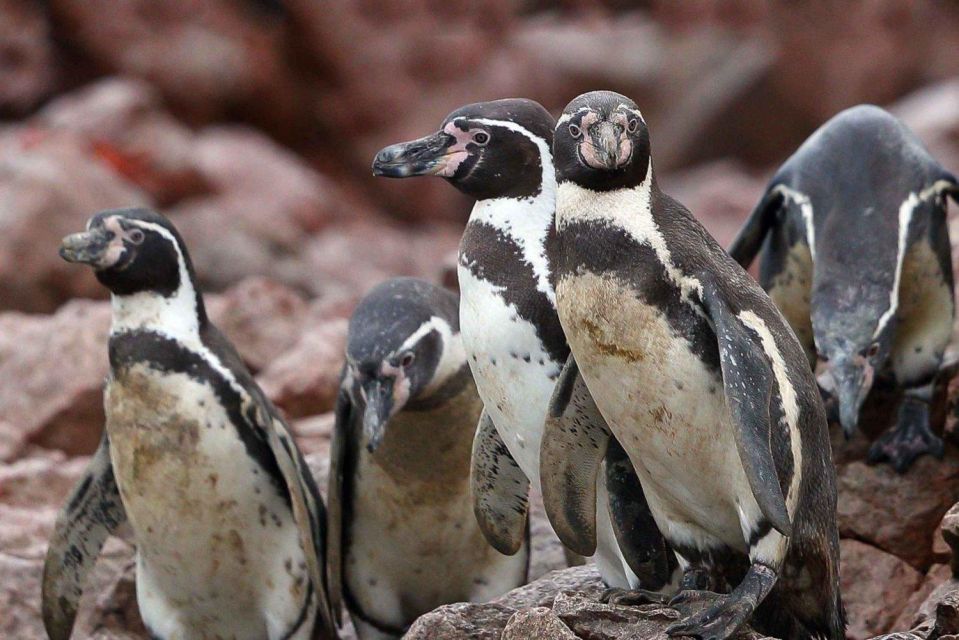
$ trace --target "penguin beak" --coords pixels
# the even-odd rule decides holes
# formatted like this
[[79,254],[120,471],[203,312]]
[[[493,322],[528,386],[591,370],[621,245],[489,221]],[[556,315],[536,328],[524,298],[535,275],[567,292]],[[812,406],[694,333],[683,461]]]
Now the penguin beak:
[[363,416],[363,429],[368,451],[373,454],[381,443],[385,433],[386,425],[391,416],[393,407],[393,380],[389,378],[383,379],[378,378],[365,383],[363,387],[365,398],[365,410]]
[[59,250],[59,255],[68,262],[85,264],[96,266],[101,262],[109,246],[111,239],[110,234],[101,227],[95,227],[87,231],[68,235],[62,241]]
[[626,164],[631,155],[629,145],[624,143],[621,136],[612,123],[604,121],[599,123],[590,129],[590,142],[582,145],[582,156],[586,163],[591,167],[598,170],[613,171]]
[[861,408],[871,389],[873,381],[873,367],[860,356],[856,356],[852,361],[839,362],[833,369],[833,375],[835,379],[838,393],[840,422],[846,439],[851,438],[856,431]]
[[451,152],[450,148],[457,141],[454,137],[442,130],[428,136],[411,141],[391,145],[379,151],[374,158],[372,166],[373,175],[381,177],[402,178],[417,176],[436,175],[450,177],[454,172],[461,159],[462,152]]

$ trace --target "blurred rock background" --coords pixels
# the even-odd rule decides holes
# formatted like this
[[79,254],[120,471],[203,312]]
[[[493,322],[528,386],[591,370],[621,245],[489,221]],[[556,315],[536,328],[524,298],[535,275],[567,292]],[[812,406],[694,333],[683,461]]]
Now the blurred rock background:
[[[63,264],[56,252],[59,240],[99,209],[146,204],[168,213],[189,243],[214,319],[231,337],[269,395],[293,419],[301,444],[325,481],[332,403],[349,312],[368,287],[392,275],[413,275],[449,283],[458,237],[471,205],[441,180],[393,181],[371,178],[369,164],[377,148],[433,131],[449,111],[468,102],[520,95],[538,100],[555,113],[581,91],[609,87],[637,99],[649,124],[663,188],[682,200],[725,245],[758,198],[770,173],[813,129],[841,109],[864,101],[886,105],[910,125],[948,169],[959,173],[959,4],[911,1],[615,0],[401,0],[0,0],[0,638],[43,638],[39,612],[39,570],[56,512],[100,437],[109,309],[90,271]],[[959,595],[950,600],[949,552],[938,530],[945,511],[959,499],[959,454],[950,444],[945,461],[923,460],[904,477],[863,464],[864,441],[837,441],[844,584],[852,639],[919,626],[919,636],[948,635],[935,622],[936,606],[959,620]],[[141,638],[131,578],[129,543],[118,540],[108,546],[75,638]],[[562,556],[538,515],[534,574],[559,566]],[[538,608],[522,624],[560,624]],[[554,579],[552,594],[584,576]],[[564,599],[566,611],[592,604]],[[609,637],[592,628],[580,637]]]

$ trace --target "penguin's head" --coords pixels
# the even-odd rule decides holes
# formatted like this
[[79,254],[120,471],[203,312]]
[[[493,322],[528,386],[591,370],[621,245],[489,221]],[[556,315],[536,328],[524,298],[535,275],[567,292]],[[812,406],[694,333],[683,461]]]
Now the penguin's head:
[[367,449],[373,453],[385,437],[390,419],[406,407],[413,408],[417,403],[435,398],[454,377],[465,375],[466,359],[459,332],[457,297],[451,292],[424,281],[411,278],[397,278],[378,285],[358,305],[351,318],[348,333],[343,389],[353,398],[354,406],[362,408],[362,423]]
[[143,207],[102,211],[89,220],[85,231],[66,236],[62,241],[59,254],[65,261],[91,265],[99,281],[115,295],[126,296],[147,291],[169,297],[180,289],[185,274],[192,279],[193,270],[184,242],[171,222],[158,213]]
[[872,388],[876,373],[881,371],[890,356],[895,338],[896,316],[886,317],[881,311],[889,306],[889,292],[886,288],[861,282],[856,286],[845,286],[842,282],[823,278],[813,291],[812,325],[818,356],[832,376],[839,405],[839,417],[844,434],[848,439],[856,431],[861,408]]
[[422,138],[385,147],[376,154],[372,167],[374,176],[401,178],[428,175],[443,176],[460,191],[478,200],[503,197],[514,198],[533,197],[541,191],[544,173],[551,179],[553,174],[550,153],[554,120],[539,103],[525,99],[504,99],[467,105],[451,113],[443,122],[439,130]]
[[650,142],[647,126],[636,104],[625,96],[609,91],[595,91],[581,95],[568,104],[557,124],[554,136],[553,153],[558,183],[571,182],[596,191],[606,191],[637,186],[645,181],[650,169]]

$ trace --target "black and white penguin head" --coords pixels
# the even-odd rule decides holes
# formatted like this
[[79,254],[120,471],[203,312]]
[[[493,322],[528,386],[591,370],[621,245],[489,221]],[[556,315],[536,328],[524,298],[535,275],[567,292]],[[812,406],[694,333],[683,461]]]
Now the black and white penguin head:
[[533,197],[541,191],[544,175],[552,180],[553,173],[550,155],[554,122],[552,116],[538,103],[525,99],[505,99],[462,106],[447,117],[437,132],[416,140],[391,145],[379,151],[373,160],[373,175],[397,178],[428,175],[443,176],[460,191],[478,200],[497,198],[520,198]]
[[558,183],[571,182],[595,191],[606,191],[639,186],[651,175],[649,133],[645,122],[636,104],[625,96],[609,91],[593,91],[579,96],[569,103],[558,121],[554,136],[553,153]]
[[363,406],[363,427],[368,449],[373,452],[383,439],[390,419],[405,407],[433,396],[456,376],[465,374],[466,358],[459,332],[457,296],[451,292],[421,280],[410,278],[396,278],[378,285],[358,305],[350,320],[346,352],[347,361],[343,384],[344,390],[351,394],[357,406]]
[[114,330],[130,328],[171,319],[179,326],[184,324],[195,330],[206,318],[202,301],[194,285],[194,270],[183,239],[171,222],[159,213],[143,208],[129,208],[103,211],[90,218],[85,231],[69,235],[63,239],[59,252],[65,261],[90,265],[94,269],[96,278],[114,295]]

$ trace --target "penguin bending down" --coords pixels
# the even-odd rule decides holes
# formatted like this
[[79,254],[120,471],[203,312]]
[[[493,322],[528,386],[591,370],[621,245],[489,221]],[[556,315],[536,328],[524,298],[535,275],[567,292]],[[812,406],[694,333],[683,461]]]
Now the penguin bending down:
[[[448,115],[438,132],[420,139],[386,147],[374,157],[373,175],[401,178],[428,175],[444,176],[455,188],[477,200],[461,241],[458,268],[462,338],[480,397],[486,406],[477,429],[473,453],[473,494],[477,519],[491,543],[503,553],[514,554],[523,541],[529,483],[540,484],[539,449],[550,396],[569,351],[556,311],[549,253],[555,207],[556,184],[550,148],[555,121],[536,101],[510,99],[467,105]],[[624,453],[612,447],[605,474],[597,480],[599,543],[594,559],[607,586],[622,588],[638,585],[655,590],[668,587],[675,564],[649,514],[642,491]]]
[[325,510],[315,483],[285,423],[251,377],[231,344],[208,320],[186,246],[170,221],[145,208],[104,211],[90,219],[86,231],[65,237],[59,253],[67,261],[92,265],[98,280],[111,291],[113,315],[109,341],[110,372],[105,391],[106,426],[103,439],[85,475],[59,515],[44,567],[42,609],[47,634],[54,640],[70,637],[85,579],[109,534],[126,521],[135,535],[137,599],[142,618],[152,638],[166,640],[221,638],[260,640],[336,638],[323,567]]
[[634,101],[613,92],[592,92],[571,101],[558,122],[554,143],[558,185],[556,219],[556,304],[572,352],[555,390],[541,451],[542,486],[547,512],[563,543],[584,554],[595,547],[594,480],[611,434],[621,443],[638,474],[654,518],[677,555],[684,572],[680,593],[670,602],[682,611],[689,591],[707,588],[710,578],[737,565],[748,568],[731,593],[720,595],[709,607],[670,626],[668,634],[722,639],[732,636],[751,616],[757,629],[783,639],[816,636],[839,640],[844,637],[844,617],[839,590],[839,552],[836,522],[836,486],[824,411],[814,377],[790,327],[757,283],[726,254],[686,208],[659,190],[653,173],[647,127]]
[[526,583],[529,554],[528,539],[518,555],[504,556],[486,542],[471,509],[469,476],[471,443],[482,406],[469,371],[459,331],[458,306],[455,294],[421,280],[400,277],[377,286],[361,301],[350,321],[346,358],[337,405],[330,471],[328,568],[334,611],[344,599],[360,638],[399,638],[417,617],[446,603],[486,601]]
[[902,473],[922,454],[943,455],[943,441],[931,431],[929,406],[943,354],[951,335],[955,311],[952,261],[946,214],[946,193],[959,200],[959,183],[932,158],[915,135],[893,116],[876,106],[857,106],[840,113],[816,131],[776,173],[761,200],[730,249],[730,255],[746,268],[764,245],[759,280],[795,330],[813,367],[821,356],[837,385],[840,424],[848,438],[856,431],[861,407],[878,377],[891,378],[904,393],[895,425],[875,442],[869,452],[870,462],[888,461]]

